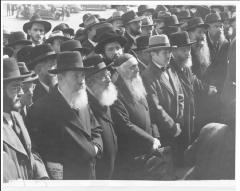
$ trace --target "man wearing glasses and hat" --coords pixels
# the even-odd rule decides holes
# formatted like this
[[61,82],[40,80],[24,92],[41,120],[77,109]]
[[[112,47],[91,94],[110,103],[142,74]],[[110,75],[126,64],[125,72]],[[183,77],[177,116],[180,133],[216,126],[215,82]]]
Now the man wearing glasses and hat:
[[150,52],[150,57],[151,59],[146,70],[142,74],[143,80],[148,94],[148,98],[152,116],[153,120],[157,125],[159,129],[161,136],[161,141],[165,146],[168,145],[175,147],[175,138],[179,136],[182,130],[181,130],[183,123],[184,97],[183,91],[178,77],[175,70],[168,68],[171,56],[171,52],[174,47],[171,46],[168,37],[165,35],[156,35],[149,38],[149,48],[144,51]]
[[28,39],[30,39],[34,45],[39,45],[43,43],[45,38],[45,34],[47,34],[51,29],[51,23],[43,20],[41,18],[38,14],[36,14],[32,16],[29,22],[25,23],[23,26],[23,31],[28,35]]
[[57,59],[57,68],[48,71],[51,73],[57,75],[58,80],[58,84],[47,96],[33,104],[27,117],[28,127],[31,128],[31,134],[37,149],[42,156],[46,164],[51,179],[77,180],[86,179],[96,179],[95,170],[96,160],[102,152],[102,140],[101,136],[102,128],[101,128],[88,105],[88,100],[85,82],[85,73],[90,69],[85,67],[84,68],[80,53],[76,51],[66,51],[58,54]]
[[41,179],[48,179],[48,175],[44,165],[41,159],[37,154],[32,152],[31,140],[22,117],[18,111],[21,109],[21,102],[20,100],[23,93],[22,86],[23,81],[31,78],[32,73],[21,75],[17,64],[16,60],[12,58],[7,58],[3,60],[3,112],[4,110],[3,117],[3,181],[6,182],[13,180],[24,179],[22,180]]

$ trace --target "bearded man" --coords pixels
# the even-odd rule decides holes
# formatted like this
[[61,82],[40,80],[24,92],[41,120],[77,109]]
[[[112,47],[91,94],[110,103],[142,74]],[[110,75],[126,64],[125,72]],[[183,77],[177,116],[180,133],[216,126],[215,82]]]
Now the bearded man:
[[129,54],[124,54],[117,58],[115,62],[119,75],[118,79],[115,83],[118,89],[119,96],[117,97],[119,98],[111,107],[112,114],[112,118],[116,126],[116,133],[118,137],[119,154],[117,158],[115,175],[117,179],[143,179],[140,173],[144,166],[138,166],[138,160],[139,156],[153,152],[157,150],[161,145],[159,138],[159,134],[158,129],[155,124],[152,123],[150,116],[148,104],[146,98],[146,91],[142,82],[139,72],[138,63],[135,57]]
[[96,170],[97,179],[112,179],[113,174],[114,170],[116,157],[117,153],[117,137],[115,133],[113,121],[111,115],[110,107],[117,99],[117,90],[115,86],[111,81],[111,73],[107,70],[111,65],[107,66],[104,62],[102,57],[100,55],[96,55],[88,58],[84,61],[84,67],[92,67],[92,69],[88,74],[86,78],[86,83],[88,88],[88,92],[89,104],[96,118],[101,125],[103,129],[102,135],[103,145],[104,148],[102,158],[97,161]]
[[101,127],[92,113],[91,109],[89,108],[85,82],[85,73],[87,68],[83,67],[82,59],[80,53],[76,51],[66,52],[59,53],[57,60],[57,68],[49,71],[53,74],[57,74],[58,80],[58,85],[44,98],[33,104],[26,120],[29,127],[32,137],[37,149],[41,154],[47,166],[51,179],[68,179],[72,180],[89,179],[95,179],[95,171],[96,159],[102,151]]

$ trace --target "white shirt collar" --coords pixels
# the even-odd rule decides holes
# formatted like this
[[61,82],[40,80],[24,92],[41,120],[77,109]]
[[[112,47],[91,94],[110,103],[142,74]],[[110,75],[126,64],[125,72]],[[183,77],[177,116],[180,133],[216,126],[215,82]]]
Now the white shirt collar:
[[93,40],[88,39],[91,44],[95,47],[97,44],[98,43],[91,41]]

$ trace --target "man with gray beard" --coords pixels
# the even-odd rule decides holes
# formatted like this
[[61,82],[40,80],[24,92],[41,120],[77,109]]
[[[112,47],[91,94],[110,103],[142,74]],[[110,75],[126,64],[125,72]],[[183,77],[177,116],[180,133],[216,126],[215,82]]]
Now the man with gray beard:
[[[146,98],[146,91],[142,82],[139,72],[138,63],[135,57],[129,54],[123,54],[118,57],[115,62],[119,76],[115,84],[118,89],[118,99],[111,107],[112,114],[112,118],[116,126],[116,133],[118,137],[118,155],[116,163],[115,179],[144,179],[140,172],[143,170],[143,166],[139,166],[139,156],[146,154],[150,154],[158,149],[161,145],[159,139],[159,133],[157,127],[152,122],[150,116],[148,104]],[[149,171],[152,169],[148,169]]]
[[195,104],[194,100],[195,94],[202,94],[206,93],[210,94],[216,89],[213,87],[208,85],[201,82],[191,71],[192,62],[191,53],[191,46],[197,42],[190,41],[189,37],[187,32],[178,32],[170,35],[170,41],[172,46],[177,46],[177,48],[173,49],[172,54],[173,58],[171,60],[171,66],[175,69],[181,83],[183,90],[185,99],[184,102],[184,121],[182,130],[182,134],[178,138],[179,143],[181,150],[180,155],[181,153],[183,158],[183,151],[194,141],[196,130],[194,127],[195,113]]
[[79,180],[82,179],[95,179],[95,171],[96,159],[102,151],[101,127],[94,116],[88,104],[88,100],[85,82],[85,73],[89,68],[84,67],[80,53],[76,51],[58,53],[57,60],[57,65],[56,69],[49,70],[50,73],[57,75],[58,83],[48,95],[34,103],[30,110],[26,120],[34,145],[41,155],[47,167],[51,179]]
[[84,67],[93,67],[88,73],[86,78],[86,82],[88,89],[88,94],[89,104],[96,118],[101,125],[103,129],[102,136],[103,144],[103,148],[104,148],[102,157],[97,161],[96,168],[96,175],[97,179],[112,179],[118,147],[117,146],[117,137],[115,133],[113,121],[111,115],[110,107],[117,99],[117,90],[115,86],[111,81],[111,75],[108,69],[111,65],[106,66],[103,59],[100,55],[95,55],[88,58],[84,61]]

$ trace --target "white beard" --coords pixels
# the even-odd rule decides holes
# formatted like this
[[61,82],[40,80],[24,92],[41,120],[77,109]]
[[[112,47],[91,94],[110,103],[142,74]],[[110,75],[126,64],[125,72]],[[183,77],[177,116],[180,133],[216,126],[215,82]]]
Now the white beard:
[[85,88],[83,88],[76,92],[72,94],[72,98],[71,99],[70,104],[73,109],[78,109],[78,110],[86,108],[88,105],[88,98],[86,90],[86,86]]
[[211,62],[210,61],[210,51],[206,40],[205,40],[202,45],[203,46],[199,47],[201,46],[195,47],[193,49],[200,63],[201,71],[203,74],[209,66]]
[[116,88],[114,84],[111,82],[107,88],[103,90],[103,91],[99,97],[97,98],[101,105],[106,106],[111,106],[117,99],[117,97],[118,93]]
[[133,97],[138,101],[143,98],[145,99],[147,94],[143,83],[142,80],[141,76],[138,74],[135,78],[131,80],[125,79],[123,80],[127,83],[126,84],[130,91]]

